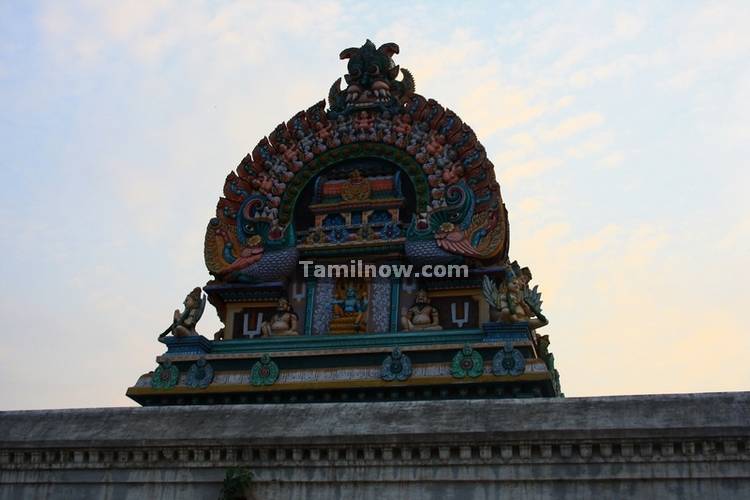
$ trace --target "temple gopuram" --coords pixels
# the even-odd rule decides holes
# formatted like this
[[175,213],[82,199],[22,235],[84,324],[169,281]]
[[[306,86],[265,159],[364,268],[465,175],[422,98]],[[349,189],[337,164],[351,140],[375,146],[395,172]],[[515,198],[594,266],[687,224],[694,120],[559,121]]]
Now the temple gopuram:
[[[548,323],[541,310],[541,296],[528,269],[509,258],[509,220],[492,163],[470,126],[451,110],[416,93],[412,73],[393,62],[400,47],[393,42],[376,47],[369,39],[362,47],[343,50],[339,57],[347,62],[347,73],[332,84],[327,97],[275,127],[227,176],[215,212],[207,224],[204,247],[205,263],[212,280],[191,292],[159,339],[167,347],[154,371],[142,375],[126,395],[145,406],[161,405],[456,399],[562,396],[548,337],[537,332]],[[199,334],[196,327],[208,301],[225,327],[209,336]],[[333,275],[312,271],[333,268]]]
[[[327,98],[278,125],[228,174],[213,217],[207,214],[204,261],[212,279],[191,291],[157,337],[165,348],[152,372],[142,375],[126,394],[143,407],[97,408],[0,412],[0,500],[199,499],[237,500],[340,499],[361,500],[655,498],[706,500],[750,497],[750,392],[563,398],[549,345],[540,293],[530,271],[509,256],[509,221],[490,159],[472,131],[453,111],[415,93],[414,77],[392,61],[400,48],[391,42],[379,47],[368,41],[361,47],[342,51],[348,73],[332,85]],[[202,331],[201,319],[210,303],[224,326],[217,332]]]

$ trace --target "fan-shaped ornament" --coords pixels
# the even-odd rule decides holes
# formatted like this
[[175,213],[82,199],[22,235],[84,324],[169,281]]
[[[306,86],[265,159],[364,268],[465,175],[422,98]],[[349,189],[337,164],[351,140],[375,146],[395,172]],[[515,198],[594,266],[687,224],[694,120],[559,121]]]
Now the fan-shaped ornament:
[[402,353],[399,347],[395,347],[390,355],[385,358],[382,364],[381,373],[381,378],[386,381],[405,381],[412,375],[412,366],[410,358],[406,355]]
[[483,359],[480,353],[474,350],[469,345],[465,345],[453,358],[451,366],[451,375],[455,378],[464,378],[468,377],[475,378],[481,375],[484,372]]
[[273,385],[279,377],[279,369],[277,364],[272,360],[268,354],[263,354],[259,361],[256,362],[251,369],[251,384],[255,386]]
[[492,364],[492,371],[495,376],[518,376],[524,373],[525,369],[525,360],[523,355],[519,350],[514,348],[510,343],[506,343],[503,349],[495,354]]
[[159,364],[154,373],[151,380],[151,387],[159,389],[168,389],[173,387],[177,384],[179,377],[179,371],[177,367],[172,364],[170,360],[167,360]]
[[191,387],[198,388],[207,388],[211,383],[214,376],[214,371],[212,366],[203,358],[199,358],[190,368],[187,375],[186,384]]

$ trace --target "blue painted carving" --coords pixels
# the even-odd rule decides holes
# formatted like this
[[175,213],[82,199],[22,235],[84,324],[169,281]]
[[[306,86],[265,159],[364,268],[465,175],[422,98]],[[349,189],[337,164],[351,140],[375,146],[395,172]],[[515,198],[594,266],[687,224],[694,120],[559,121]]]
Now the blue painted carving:
[[384,226],[380,232],[381,238],[386,240],[398,238],[401,234],[401,230],[396,222],[387,222]]
[[481,325],[482,330],[485,335],[484,341],[527,341],[531,339],[529,327],[527,322],[508,323],[494,322],[488,322]]
[[390,213],[386,210],[377,210],[372,213],[368,219],[371,224],[376,224],[390,222],[392,218]]
[[349,233],[345,226],[336,226],[331,229],[328,233],[328,240],[332,243],[341,243],[346,242],[349,238]]
[[523,355],[519,350],[514,348],[510,342],[506,342],[502,350],[497,352],[493,358],[492,367],[493,374],[497,376],[517,376],[523,374],[525,370],[525,360]]
[[339,226],[344,226],[346,222],[344,218],[341,214],[335,213],[334,214],[330,214],[325,217],[322,224],[326,228],[331,228]]
[[259,283],[276,281],[281,277],[287,276],[293,272],[298,264],[299,260],[299,253],[297,247],[293,247],[273,252],[265,252],[259,261],[251,265],[236,274],[236,281],[246,283]]
[[381,370],[381,378],[386,381],[405,381],[412,375],[412,365],[409,357],[402,353],[399,347],[394,347],[391,354],[384,359]]
[[211,352],[211,343],[208,339],[201,335],[194,336],[176,337],[170,336],[162,338],[158,340],[167,346],[167,351],[166,355],[203,354]]
[[211,383],[214,376],[214,371],[212,367],[205,359],[201,357],[189,369],[186,380],[186,384],[191,387],[198,388],[207,388]]

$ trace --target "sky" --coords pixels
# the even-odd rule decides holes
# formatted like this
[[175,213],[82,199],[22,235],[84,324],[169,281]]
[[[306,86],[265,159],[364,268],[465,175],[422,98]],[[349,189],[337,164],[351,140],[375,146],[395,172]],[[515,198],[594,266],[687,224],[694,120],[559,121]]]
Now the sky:
[[[511,257],[531,269],[543,295],[551,345],[566,396],[750,390],[750,337],[743,313],[750,303],[750,168],[750,2],[721,2],[351,2],[25,2],[0,0],[0,325],[0,410],[135,405],[123,395],[141,374],[153,369],[164,346],[156,341],[189,290],[209,280],[202,256],[203,236],[227,175],[273,127],[325,97],[332,82],[346,71],[337,53],[366,39],[400,44],[396,62],[414,73],[418,93],[438,100],[472,126],[494,164],[511,223]],[[207,311],[197,330],[210,334],[220,326],[214,311]]]

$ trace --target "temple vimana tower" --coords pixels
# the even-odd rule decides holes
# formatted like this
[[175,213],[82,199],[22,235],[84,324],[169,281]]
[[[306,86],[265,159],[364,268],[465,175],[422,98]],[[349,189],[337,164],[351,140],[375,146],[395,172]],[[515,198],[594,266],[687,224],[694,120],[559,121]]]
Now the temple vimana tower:
[[[186,296],[184,310],[175,312],[173,323],[159,338],[167,347],[155,370],[142,376],[126,394],[143,405],[161,405],[558,397],[562,395],[547,336],[537,332],[547,324],[530,270],[509,258],[509,220],[492,163],[470,126],[451,110],[416,93],[412,73],[393,62],[400,47],[392,42],[377,47],[368,40],[362,47],[343,50],[339,56],[347,62],[347,74],[331,86],[327,102],[323,99],[277,126],[227,176],[215,212],[208,222],[205,237],[205,262],[212,279]],[[210,336],[197,334],[207,300],[216,310],[225,328]]]
[[[204,253],[209,282],[188,292],[182,307],[148,333],[166,347],[153,368],[126,390],[136,407],[0,412],[0,500],[201,499],[236,500],[340,499],[385,500],[648,498],[701,499],[750,498],[750,393],[732,393],[564,398],[547,334],[552,329],[542,311],[541,294],[521,256],[510,255],[509,217],[492,163],[468,123],[436,101],[417,94],[412,73],[396,64],[398,44],[366,44],[340,52],[347,73],[332,84],[328,96],[273,128],[227,175],[214,214],[206,214]],[[214,308],[224,327],[208,333],[200,319]]]

